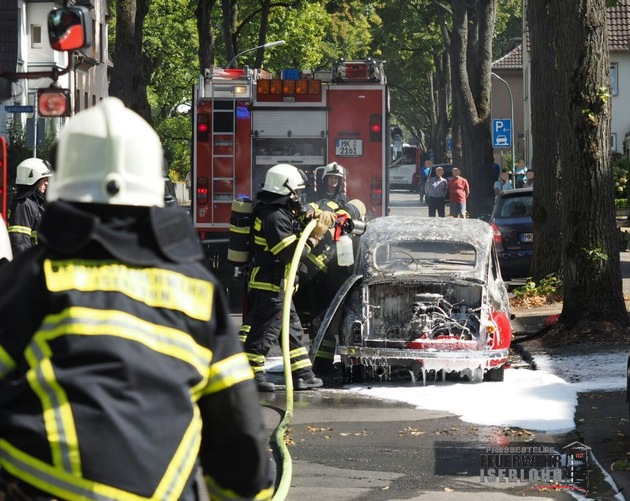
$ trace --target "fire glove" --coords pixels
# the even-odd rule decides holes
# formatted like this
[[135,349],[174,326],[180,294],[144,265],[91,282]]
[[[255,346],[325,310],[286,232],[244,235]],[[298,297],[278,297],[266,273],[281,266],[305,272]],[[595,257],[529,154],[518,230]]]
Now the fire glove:
[[316,216],[317,220],[317,223],[315,227],[310,235],[320,240],[326,232],[334,225],[335,218],[333,213],[329,212],[321,212]]

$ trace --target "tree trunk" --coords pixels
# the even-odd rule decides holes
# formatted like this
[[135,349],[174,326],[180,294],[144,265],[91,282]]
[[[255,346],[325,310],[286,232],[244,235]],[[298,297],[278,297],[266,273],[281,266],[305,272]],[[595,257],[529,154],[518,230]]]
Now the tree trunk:
[[113,55],[114,65],[108,95],[120,98],[126,106],[135,111],[152,124],[151,114],[146,92],[150,77],[150,70],[147,60],[142,54],[143,38],[143,23],[148,11],[148,0],[121,0],[117,3],[116,17],[117,21],[115,51]]
[[[261,46],[267,43],[266,40],[269,22],[269,16],[271,5],[271,0],[263,0],[262,2],[260,15],[261,15],[260,25],[259,32],[258,45]],[[265,48],[259,48],[256,52],[256,57],[254,65],[254,68],[262,68]]]
[[557,105],[559,118],[560,154],[562,169],[562,233],[564,301],[560,322],[563,328],[591,327],[595,323],[611,322],[628,325],[628,318],[623,297],[619,253],[616,237],[613,183],[610,159],[610,121],[611,115],[609,61],[607,42],[605,0],[554,0],[550,6],[559,73],[563,78]]
[[531,52],[531,80],[530,91],[533,157],[530,167],[535,172],[533,213],[534,229],[534,253],[530,274],[536,283],[551,274],[561,277],[561,238],[561,194],[560,190],[561,168],[559,153],[559,128],[557,103],[559,99],[558,70],[556,63],[556,51],[553,38],[554,30],[548,10],[549,0],[528,0],[527,11],[527,22]]
[[[237,0],[221,0],[222,12],[222,30],[225,43],[226,57],[226,66],[238,53],[238,44],[236,35],[238,19]],[[238,61],[234,61],[232,64],[236,67],[238,66]]]
[[452,0],[453,16],[453,32],[451,40],[451,56],[453,99],[453,122],[461,127],[462,141],[462,175],[469,180],[471,192],[466,209],[473,218],[491,212],[494,198],[493,191],[494,177],[492,167],[494,161],[492,147],[490,121],[490,87],[492,52],[492,39],[496,9],[496,0]]
[[212,67],[214,62],[214,31],[211,24],[211,17],[217,0],[197,0],[197,4],[195,12],[198,34],[199,47],[198,51],[199,67],[200,73],[203,73],[204,69]]

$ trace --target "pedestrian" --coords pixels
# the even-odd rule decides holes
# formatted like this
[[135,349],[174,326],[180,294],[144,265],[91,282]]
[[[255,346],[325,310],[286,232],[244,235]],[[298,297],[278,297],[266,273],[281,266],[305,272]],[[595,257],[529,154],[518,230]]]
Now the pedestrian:
[[508,170],[504,168],[502,173],[500,174],[499,179],[494,184],[494,188],[495,196],[501,192],[513,189],[512,183],[509,179],[509,174]]
[[37,233],[44,211],[46,200],[46,192],[51,175],[50,162],[37,158],[30,158],[21,162],[17,167],[15,184],[17,192],[11,199],[8,214],[8,231],[14,256],[18,255],[38,243]]
[[428,206],[428,213],[429,217],[435,217],[437,212],[438,217],[445,217],[445,204],[448,193],[448,181],[443,176],[445,170],[441,167],[437,167],[434,172],[434,176],[430,177],[427,184],[426,191]]
[[461,176],[461,170],[455,166],[452,171],[453,177],[448,182],[448,187],[450,207],[450,216],[454,217],[467,218],[466,201],[470,194],[469,182]]
[[340,164],[333,162],[326,165],[323,170],[321,183],[316,192],[315,201],[319,201],[323,200],[336,202],[343,205],[348,202],[349,199],[345,192],[345,169]]
[[501,172],[501,167],[497,161],[496,156],[492,167],[494,175],[494,179],[497,180],[499,179]]
[[526,166],[524,161],[519,161],[519,162],[515,170],[515,184],[516,188],[521,188],[525,187],[527,179],[526,174],[528,170]]
[[[285,292],[287,287],[286,279],[301,231],[300,219],[301,213],[300,197],[305,185],[306,176],[294,166],[287,164],[277,164],[267,171],[263,188],[257,195],[257,202],[254,207],[251,266],[248,301],[250,309],[239,332],[240,337],[244,340],[244,348],[254,373],[259,392],[275,392],[275,384],[267,380],[265,370],[265,358],[281,332]],[[289,327],[290,358],[294,389],[303,390],[321,387],[324,382],[314,374],[307,351],[302,342],[304,332],[293,301],[291,301]],[[305,254],[314,249],[334,222],[334,215],[330,212],[315,212],[318,222],[309,239]]]
[[421,170],[420,176],[419,195],[419,200],[422,204],[425,200],[425,194],[427,181],[430,173],[431,169],[432,162],[430,160],[426,160],[424,166]]
[[266,433],[252,373],[230,321],[222,289],[203,263],[203,253],[185,212],[165,208],[161,143],[153,128],[116,98],[108,98],[74,116],[60,132],[48,206],[40,227],[41,243],[7,265],[0,275],[0,407],[0,489],[11,499],[50,501],[54,499],[117,500],[141,499],[182,500],[253,498],[269,499],[273,492]]
[[526,174],[526,178],[527,178],[525,186],[528,187],[533,188],[534,182],[534,171],[530,169],[529,169]]
[[192,185],[191,175],[191,171],[189,170],[186,175],[185,179],[185,183],[188,193],[189,197],[189,201],[190,201],[192,205],[193,196]]

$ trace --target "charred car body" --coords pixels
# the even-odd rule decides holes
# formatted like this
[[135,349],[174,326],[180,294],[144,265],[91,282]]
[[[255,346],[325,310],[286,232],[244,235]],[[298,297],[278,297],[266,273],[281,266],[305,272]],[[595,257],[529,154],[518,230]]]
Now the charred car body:
[[338,335],[337,353],[344,365],[344,382],[384,381],[401,378],[422,379],[453,376],[474,381],[488,380],[503,381],[504,365],[507,361],[512,335],[507,291],[499,270],[492,229],[483,221],[462,219],[389,216],[370,221],[360,243],[354,273],[339,291],[322,322],[314,344],[333,333]]

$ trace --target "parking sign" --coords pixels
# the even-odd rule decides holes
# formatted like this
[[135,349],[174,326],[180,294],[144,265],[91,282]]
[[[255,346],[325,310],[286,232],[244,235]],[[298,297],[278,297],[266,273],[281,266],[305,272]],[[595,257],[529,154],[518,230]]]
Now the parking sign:
[[511,123],[511,119],[492,119],[492,126],[493,148],[511,148],[512,144]]

